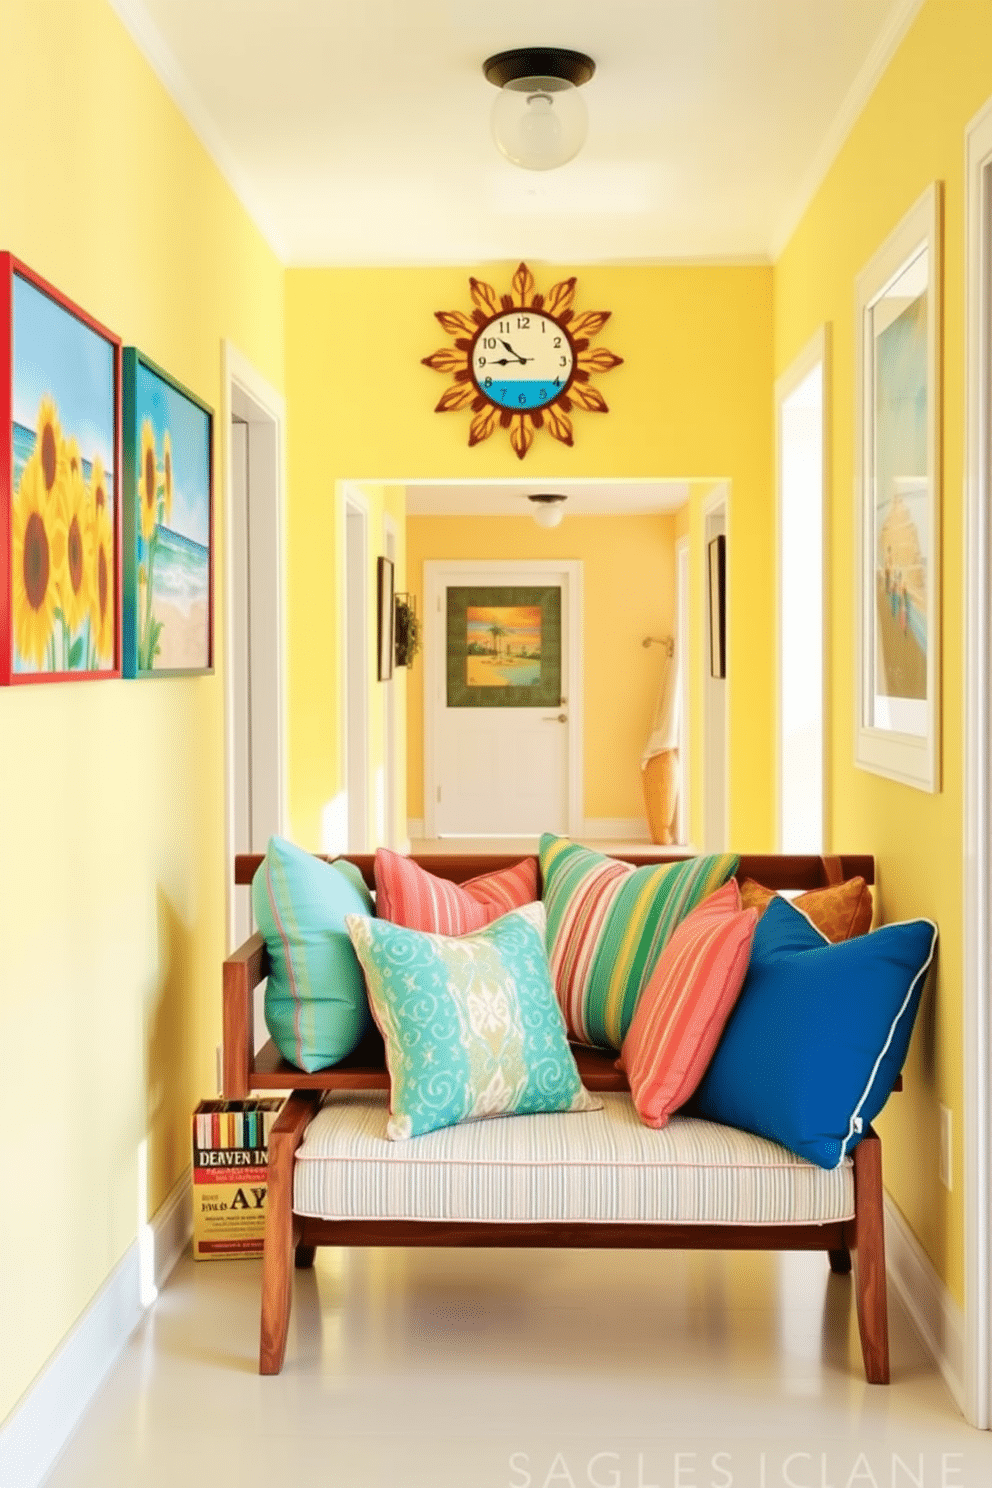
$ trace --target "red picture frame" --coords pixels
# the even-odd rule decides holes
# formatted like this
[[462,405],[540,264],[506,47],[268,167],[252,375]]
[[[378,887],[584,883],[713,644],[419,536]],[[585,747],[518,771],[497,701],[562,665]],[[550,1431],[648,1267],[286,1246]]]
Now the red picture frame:
[[0,427],[4,433],[0,462],[0,686],[121,677],[122,587],[121,416],[121,340],[13,254],[0,252]]

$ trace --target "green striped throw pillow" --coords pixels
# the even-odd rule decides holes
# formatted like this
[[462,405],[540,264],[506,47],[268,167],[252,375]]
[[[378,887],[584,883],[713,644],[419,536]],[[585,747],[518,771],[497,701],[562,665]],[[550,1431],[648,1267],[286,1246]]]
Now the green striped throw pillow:
[[703,900],[732,877],[740,861],[736,855],[718,854],[637,868],[548,833],[541,838],[539,854],[546,911],[548,953],[558,1001],[565,1016],[569,1038],[580,1043],[620,1050],[639,998],[676,926]]

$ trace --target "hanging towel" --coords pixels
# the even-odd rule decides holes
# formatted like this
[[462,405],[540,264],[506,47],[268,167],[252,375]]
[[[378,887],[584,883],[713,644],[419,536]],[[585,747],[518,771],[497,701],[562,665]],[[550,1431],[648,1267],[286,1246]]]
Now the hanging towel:
[[678,747],[681,706],[681,687],[677,645],[673,644],[673,654],[666,661],[651,730],[641,758],[641,769],[645,768],[649,760],[661,752]]

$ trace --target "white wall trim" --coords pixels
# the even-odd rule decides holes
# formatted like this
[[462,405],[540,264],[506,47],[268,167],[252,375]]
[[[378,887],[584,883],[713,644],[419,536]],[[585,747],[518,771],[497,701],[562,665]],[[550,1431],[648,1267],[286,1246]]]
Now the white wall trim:
[[971,1424],[987,1429],[992,1423],[992,1198],[992,1026],[988,982],[992,937],[989,909],[990,874],[992,870],[992,812],[988,776],[992,722],[989,669],[992,659],[992,614],[989,591],[992,562],[990,441],[992,436],[989,402],[992,391],[992,303],[988,287],[992,264],[992,100],[966,129],[966,256],[965,311],[966,439],[964,564],[965,710],[964,749],[964,1081],[965,1287],[967,1303],[967,1357],[965,1413]]
[[[124,1345],[149,1309],[141,1303],[141,1237],[136,1238],[0,1428],[0,1488],[39,1488],[86,1410],[95,1397]],[[192,1192],[188,1171],[174,1188],[150,1224],[153,1255],[152,1273],[158,1286],[164,1283],[180,1256],[192,1232]]]
[[287,260],[285,248],[250,179],[225,141],[222,133],[197,94],[186,73],[140,0],[109,0],[110,6],[217,168],[268,244],[284,264]]
[[886,1258],[888,1278],[939,1369],[955,1401],[965,1414],[966,1326],[963,1311],[952,1297],[917,1238],[887,1193],[884,1202]]
[[[344,704],[340,711],[340,751],[348,821],[347,851],[368,852],[370,843],[371,798],[371,696],[368,676],[371,662],[369,614],[371,535],[371,506],[368,497],[358,485],[346,481],[341,485],[337,511],[336,531],[343,581],[338,592],[339,674],[345,681],[341,694]],[[348,523],[350,516],[361,523],[361,554],[358,574],[353,572]],[[356,673],[352,663],[351,648],[353,638],[364,661]],[[352,750],[353,727],[360,731],[360,740]],[[325,852],[337,850],[324,844]]]
[[722,518],[725,538],[725,687],[723,703],[723,729],[722,734],[724,807],[722,829],[718,834],[720,851],[725,850],[730,840],[731,803],[730,798],[731,721],[730,690],[732,677],[733,627],[731,623],[732,561],[730,510],[730,483],[724,480],[702,502],[703,539],[701,553],[700,608],[697,613],[704,644],[702,649],[701,700],[703,775],[701,790],[703,801],[702,837],[705,851],[713,851],[711,825],[707,817],[706,786],[709,770],[709,752],[712,746],[713,720],[708,702],[710,670],[709,628],[710,624],[708,550],[711,520]]
[[863,110],[895,55],[925,0],[901,0],[893,8],[849,90],[802,179],[800,186],[776,225],[770,246],[772,262],[779,258],[821,185]]
[[[273,549],[277,588],[276,606],[280,636],[277,641],[277,767],[281,808],[280,834],[288,832],[289,816],[286,758],[288,668],[287,663],[285,475],[285,400],[256,370],[244,355],[227,339],[221,343],[222,362],[220,428],[217,432],[223,459],[224,501],[224,653],[221,659],[215,642],[215,668],[223,668],[225,708],[226,907],[228,947],[237,945],[233,873],[235,850],[235,817],[234,678],[229,656],[233,629],[234,565],[231,424],[235,389],[250,399],[273,425],[276,442],[274,509],[269,540]],[[215,591],[215,607],[220,601]]]

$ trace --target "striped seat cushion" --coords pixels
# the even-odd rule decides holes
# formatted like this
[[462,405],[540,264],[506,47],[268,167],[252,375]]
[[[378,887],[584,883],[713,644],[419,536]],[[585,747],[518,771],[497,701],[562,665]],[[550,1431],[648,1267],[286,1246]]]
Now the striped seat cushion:
[[571,1039],[579,1043],[620,1050],[641,994],[676,926],[706,897],[733,876],[740,859],[730,854],[710,855],[638,868],[548,833],[540,840],[540,862],[547,919],[548,949],[555,987]]
[[701,1120],[676,1116],[660,1131],[640,1123],[628,1094],[604,1093],[602,1111],[500,1118],[445,1128],[401,1144],[387,1141],[388,1093],[338,1090],[330,1094],[309,1127],[296,1159],[293,1208],[300,1214],[328,1219],[450,1220],[472,1222],[574,1222],[716,1224],[808,1224],[850,1219],[855,1211],[851,1160],[832,1170],[822,1169],[757,1136]]
[[508,868],[457,883],[432,875],[408,857],[380,847],[375,854],[376,911],[379,918],[411,929],[447,936],[459,936],[481,929],[499,917],[539,898],[536,857],[530,857]]

